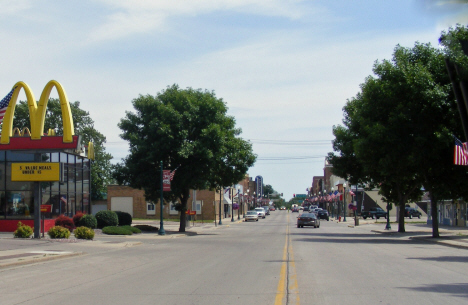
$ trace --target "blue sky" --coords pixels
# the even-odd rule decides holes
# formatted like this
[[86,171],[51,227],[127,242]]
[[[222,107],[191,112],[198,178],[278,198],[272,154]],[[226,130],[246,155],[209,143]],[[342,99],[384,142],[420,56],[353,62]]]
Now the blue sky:
[[154,94],[175,83],[180,86],[212,90],[225,101],[242,132],[243,138],[251,140],[259,161],[248,172],[253,177],[260,175],[288,200],[295,193],[304,193],[314,177],[323,175],[324,158],[331,149],[332,126],[341,123],[343,105],[359,91],[359,85],[371,73],[374,61],[390,58],[396,44],[411,47],[415,41],[430,42],[436,46],[441,32],[458,23],[468,24],[468,6],[455,1],[407,0],[384,1],[218,0],[185,1],[177,0],[140,1],[106,0],[62,1],[2,0],[0,4],[0,40],[2,44],[0,60],[0,92],[8,93],[14,83],[24,80],[38,97],[48,80],[54,79],[62,83],[70,101],[80,101],[82,108],[90,112],[97,129],[107,137],[107,148],[116,162],[127,155],[127,144],[120,139],[117,124],[127,111],[132,111],[131,100],[141,95]]

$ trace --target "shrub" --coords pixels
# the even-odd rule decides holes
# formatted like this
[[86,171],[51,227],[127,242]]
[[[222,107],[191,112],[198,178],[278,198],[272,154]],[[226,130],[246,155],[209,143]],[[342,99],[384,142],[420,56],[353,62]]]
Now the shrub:
[[113,235],[131,235],[133,234],[131,230],[125,227],[111,226],[107,226],[102,229],[102,231],[104,234]]
[[159,229],[156,227],[148,225],[136,225],[132,228],[137,228],[141,230],[141,231],[150,232],[158,232]]
[[133,233],[137,233],[136,234],[143,232],[138,228],[130,226],[126,225],[128,226],[121,226],[119,227],[124,228],[129,230]]
[[74,234],[76,238],[81,239],[86,239],[91,240],[93,239],[95,234],[93,229],[83,226],[76,228]]
[[112,211],[106,210],[102,211],[100,211],[95,215],[97,222],[97,228],[101,229],[108,226],[117,226],[118,224],[118,217],[116,213]]
[[33,234],[33,230],[30,226],[23,224],[20,222],[18,222],[17,226],[17,230],[14,231],[14,237],[17,238],[28,238]]
[[87,227],[91,229],[93,229],[97,228],[97,221],[95,216],[94,215],[86,214],[79,220],[78,226],[82,226]]
[[126,226],[126,225],[130,226],[132,223],[132,217],[129,213],[120,211],[116,211],[115,213],[117,214],[118,218],[118,222],[119,226]]
[[60,226],[55,226],[50,229],[49,228],[48,235],[51,236],[49,237],[54,239],[59,238],[69,238],[70,234],[70,230],[67,228]]
[[60,226],[66,228],[71,232],[73,232],[73,230],[75,227],[73,220],[73,219],[64,215],[60,215],[60,216],[56,218],[55,222],[55,226]]
[[79,226],[79,223],[80,219],[86,214],[84,214],[81,212],[77,212],[73,217],[74,226],[77,227]]

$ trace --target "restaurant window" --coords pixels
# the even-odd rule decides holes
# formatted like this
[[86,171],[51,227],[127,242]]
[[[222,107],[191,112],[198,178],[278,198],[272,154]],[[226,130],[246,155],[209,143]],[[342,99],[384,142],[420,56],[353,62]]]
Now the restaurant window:
[[7,191],[6,194],[6,214],[7,218],[29,219],[33,218],[34,212],[34,207],[33,192],[29,191]]

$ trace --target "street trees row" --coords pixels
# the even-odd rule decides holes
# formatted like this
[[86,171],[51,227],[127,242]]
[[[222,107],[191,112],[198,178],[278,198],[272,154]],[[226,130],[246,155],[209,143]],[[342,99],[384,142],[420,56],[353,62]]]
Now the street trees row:
[[348,100],[344,108],[343,126],[333,126],[334,139],[333,144],[334,152],[329,153],[328,160],[333,166],[333,173],[345,178],[354,184],[360,183],[369,187],[379,187],[381,195],[387,203],[396,203],[400,208],[398,232],[405,232],[404,221],[405,203],[417,201],[421,196],[423,188],[430,193],[433,230],[433,237],[438,237],[437,201],[446,199],[468,198],[468,192],[466,186],[468,179],[466,168],[453,165],[453,135],[460,137],[462,131],[455,99],[446,70],[444,60],[447,55],[442,50],[434,48],[429,44],[417,43],[411,49],[397,45],[394,50],[392,59],[375,62],[373,69],[374,75],[366,78],[359,93],[354,97]]
[[162,161],[165,169],[176,171],[171,186],[171,192],[164,192],[164,199],[181,203],[175,207],[180,211],[180,231],[185,232],[185,213],[191,189],[218,189],[235,184],[243,179],[249,167],[254,164],[256,157],[253,153],[251,143],[240,138],[241,129],[235,127],[235,119],[227,114],[228,109],[222,99],[216,97],[215,92],[191,89],[193,88],[182,89],[173,84],[154,96],[148,95],[139,97],[133,100],[134,112],[127,112],[125,117],[119,122],[119,127],[122,131],[121,138],[129,142],[130,154],[115,166],[114,176],[118,183],[129,185],[135,188],[144,189],[147,201],[157,202],[160,197],[160,162]]

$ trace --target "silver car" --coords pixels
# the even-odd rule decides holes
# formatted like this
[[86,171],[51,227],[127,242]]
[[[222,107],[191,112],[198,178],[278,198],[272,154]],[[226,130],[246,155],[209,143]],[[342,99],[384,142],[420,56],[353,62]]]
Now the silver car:
[[258,215],[256,211],[247,211],[247,213],[245,217],[245,222],[252,220],[254,221],[258,221]]
[[260,208],[255,208],[255,212],[256,211],[259,218],[264,218],[266,217],[264,208],[258,207]]

